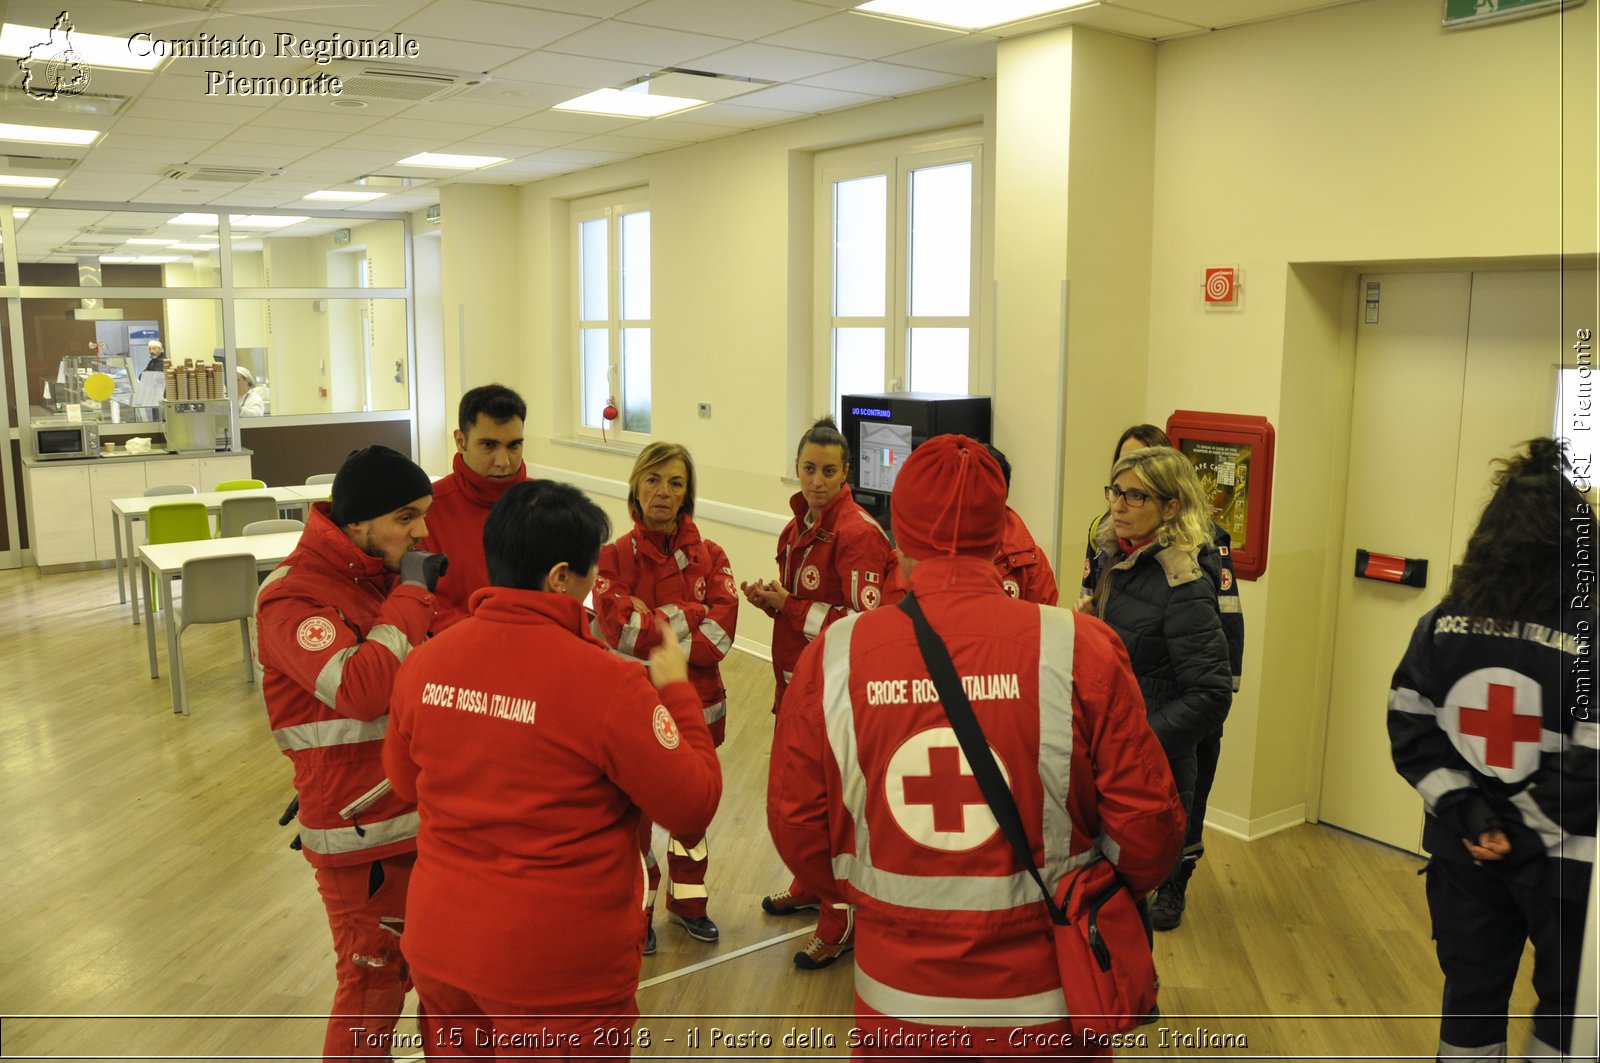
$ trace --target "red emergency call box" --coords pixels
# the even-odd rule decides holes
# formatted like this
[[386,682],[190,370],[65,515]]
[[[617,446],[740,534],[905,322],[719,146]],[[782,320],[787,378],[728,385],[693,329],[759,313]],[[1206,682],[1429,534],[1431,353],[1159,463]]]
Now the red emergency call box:
[[1255,580],[1265,571],[1268,555],[1275,429],[1263,416],[1180,410],[1170,415],[1165,428],[1174,445],[1192,461],[1212,510],[1213,520],[1230,534],[1233,566],[1239,578]]

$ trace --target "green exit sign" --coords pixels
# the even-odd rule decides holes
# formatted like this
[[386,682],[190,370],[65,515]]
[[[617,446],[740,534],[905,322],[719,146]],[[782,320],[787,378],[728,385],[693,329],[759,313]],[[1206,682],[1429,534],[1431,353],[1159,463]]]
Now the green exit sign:
[[1444,27],[1449,28],[1459,28],[1491,21],[1505,21],[1539,14],[1581,4],[1585,0],[1445,0]]

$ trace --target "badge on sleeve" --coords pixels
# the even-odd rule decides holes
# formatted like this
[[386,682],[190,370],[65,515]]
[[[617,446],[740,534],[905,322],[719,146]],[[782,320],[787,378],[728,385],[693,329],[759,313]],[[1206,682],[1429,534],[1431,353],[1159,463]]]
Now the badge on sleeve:
[[611,584],[608,578],[602,576],[598,576],[593,589],[596,596],[606,594],[610,588]]
[[696,580],[693,591],[695,600],[704,602],[706,595],[706,580],[703,575]]
[[680,735],[674,720],[669,710],[663,705],[658,704],[654,711],[653,720],[653,732],[660,745],[669,750],[676,749],[680,743]]
[[869,584],[861,589],[860,596],[863,609],[868,610],[876,608],[881,600],[879,588],[875,585]]
[[800,583],[803,588],[809,591],[815,591],[820,585],[820,570],[814,565],[805,565],[800,574]]
[[1220,582],[1221,590],[1227,591],[1233,587],[1233,573],[1228,569],[1222,569]]
[[324,617],[316,616],[305,620],[299,625],[296,635],[298,644],[307,651],[316,652],[327,649],[335,640],[336,630],[332,621]]
[[1020,587],[1017,580],[1008,578],[1003,580],[1003,587],[1007,595],[1014,599],[1020,598]]

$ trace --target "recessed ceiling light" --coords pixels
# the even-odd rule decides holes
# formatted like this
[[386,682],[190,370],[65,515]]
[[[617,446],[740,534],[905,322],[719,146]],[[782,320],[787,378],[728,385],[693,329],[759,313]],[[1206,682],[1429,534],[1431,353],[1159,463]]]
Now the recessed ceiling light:
[[217,215],[206,213],[184,213],[169,219],[169,224],[182,225],[203,225],[215,227],[217,223]]
[[505,162],[506,158],[483,156],[427,152],[423,152],[398,161],[397,165],[451,169],[478,169]]
[[377,192],[324,190],[307,194],[302,199],[316,201],[349,202],[353,203],[366,202],[382,197],[388,193]]
[[642,83],[625,89],[601,89],[554,105],[552,109],[626,117],[653,118],[684,111],[704,105],[706,101],[692,98],[653,94],[648,91],[648,83]]
[[0,123],[0,140],[46,144],[69,145],[90,145],[101,136],[100,131],[85,129]]
[[175,242],[171,245],[174,250],[199,251],[214,251],[218,249],[218,244],[192,243]]
[[172,246],[178,242],[174,240],[144,238],[130,238],[124,242],[129,245]]
[[266,230],[281,228],[309,220],[307,216],[244,215],[230,215],[229,219],[232,226],[237,229]]
[[853,10],[861,13],[965,30],[980,30],[1081,7],[1100,0],[868,0]]
[[16,175],[0,175],[0,186],[31,188],[52,188],[60,182],[58,178]]
[[140,255],[131,260],[140,264],[163,264],[184,261],[187,256],[169,255]]
[[[78,31],[69,24],[63,32],[51,27],[7,23],[0,25],[0,55],[22,58],[39,55],[41,70],[45,64],[56,62],[59,55],[71,49],[89,69],[100,67],[147,72],[153,70],[165,60],[161,55],[137,55],[128,38],[106,36]],[[55,35],[62,32],[68,34],[66,42],[56,42]]]
[[369,105],[364,101],[356,100],[336,99],[330,101],[330,106],[345,109],[351,109],[364,108]]

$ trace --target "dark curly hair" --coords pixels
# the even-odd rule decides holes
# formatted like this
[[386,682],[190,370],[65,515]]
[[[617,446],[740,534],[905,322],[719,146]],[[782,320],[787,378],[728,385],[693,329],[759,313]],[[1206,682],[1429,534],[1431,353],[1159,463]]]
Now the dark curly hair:
[[1576,557],[1581,529],[1593,527],[1593,516],[1586,500],[1567,476],[1572,467],[1565,454],[1565,443],[1540,437],[1523,444],[1523,451],[1494,463],[1501,467],[1492,480],[1496,488],[1469,540],[1463,561],[1455,568],[1443,604],[1461,614],[1492,619],[1514,620],[1548,616],[1561,607],[1563,565]]

